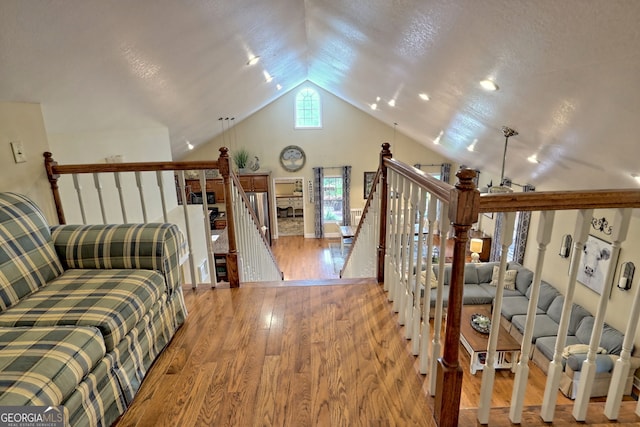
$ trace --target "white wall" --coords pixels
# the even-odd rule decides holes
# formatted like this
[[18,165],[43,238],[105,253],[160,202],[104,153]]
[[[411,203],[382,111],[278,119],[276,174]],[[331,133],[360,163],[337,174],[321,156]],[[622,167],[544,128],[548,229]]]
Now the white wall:
[[[50,223],[58,223],[51,191],[44,167],[43,153],[49,150],[49,144],[45,130],[40,104],[24,103],[0,102],[0,191],[10,191],[25,194],[35,201],[42,210]],[[11,141],[21,141],[28,161],[24,163],[15,163],[10,145]]]
[[[61,164],[107,163],[105,158],[121,154],[123,162],[172,161],[168,131],[165,127],[154,128],[116,131],[100,131],[76,133],[57,133],[48,135],[54,159]],[[140,200],[134,174],[128,173],[121,176],[128,222],[142,222],[143,218]],[[81,213],[78,207],[76,194],[71,176],[63,176],[58,180],[67,223],[82,223]],[[97,192],[92,175],[87,174],[80,177],[84,202],[86,209],[88,223],[103,223]],[[113,174],[101,174],[108,223],[122,222],[122,214]],[[145,172],[142,177],[145,190],[145,201],[149,220],[161,217],[162,212],[155,172]],[[172,174],[168,172],[164,176],[165,183],[168,187],[165,192],[170,210],[177,205]]]
[[[312,167],[352,166],[351,207],[364,207],[363,188],[364,171],[377,171],[382,143],[389,142],[394,157],[411,164],[419,163],[424,164],[451,162],[412,139],[402,134],[400,125],[394,135],[394,128],[361,111],[323,90],[309,83],[304,83],[319,91],[322,101],[323,129],[303,130],[294,130],[294,100],[299,87],[291,91],[248,118],[238,123],[224,136],[220,136],[186,155],[182,160],[213,160],[219,157],[219,147],[226,146],[232,151],[237,148],[245,148],[260,159],[261,171],[271,171],[273,178],[304,177],[305,192],[313,175]],[[306,163],[303,169],[293,173],[285,171],[279,163],[279,155],[282,149],[289,145],[299,145],[306,153]],[[309,203],[308,194],[305,201],[305,236],[313,236],[313,205]],[[458,166],[454,165],[452,169],[452,182],[455,182],[455,172]],[[338,231],[327,227],[326,232]]]

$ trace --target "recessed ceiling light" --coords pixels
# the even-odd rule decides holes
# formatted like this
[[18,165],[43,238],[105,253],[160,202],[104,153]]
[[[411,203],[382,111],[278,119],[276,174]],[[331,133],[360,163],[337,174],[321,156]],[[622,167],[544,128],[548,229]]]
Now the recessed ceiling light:
[[488,91],[497,91],[498,89],[498,85],[493,81],[489,79],[486,79],[479,82],[482,88]]
[[478,140],[476,137],[473,141],[467,148],[468,151],[473,152],[475,151],[475,147]]
[[370,106],[371,109],[373,110],[377,110],[377,103],[372,103]]
[[531,163],[538,164],[540,163],[539,159],[537,159],[537,155],[535,154],[534,154],[530,156],[526,159]]
[[633,173],[631,175],[634,179],[640,183],[640,175]]
[[376,102],[378,102],[382,99],[379,97],[380,96],[376,97]]
[[251,56],[248,61],[247,64],[247,65],[252,66],[258,63],[260,59],[260,57],[258,56]]
[[277,83],[276,88],[278,91],[282,89],[282,85],[278,84]]
[[266,82],[269,83],[273,80],[273,77],[265,70],[264,69],[263,73]]
[[428,101],[430,100],[429,96],[425,93],[420,93],[418,96],[424,101]]
[[191,142],[187,140],[186,143],[187,147],[189,150],[193,150],[194,149],[194,145],[190,143]]
[[391,107],[395,107],[396,103],[395,99],[390,99],[392,100],[388,101],[388,105]]

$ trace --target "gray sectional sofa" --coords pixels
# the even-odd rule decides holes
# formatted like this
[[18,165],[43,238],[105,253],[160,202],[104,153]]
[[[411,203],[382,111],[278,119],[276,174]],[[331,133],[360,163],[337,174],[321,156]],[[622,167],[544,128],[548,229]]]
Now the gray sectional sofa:
[[[541,284],[532,339],[532,351],[528,356],[546,373],[553,357],[564,299],[563,295],[549,283],[542,280]],[[578,304],[573,304],[566,341],[565,356],[562,361],[565,366],[560,388],[565,395],[575,399],[582,363],[586,357],[586,352],[594,322],[594,316]],[[507,270],[517,270],[513,289],[504,289],[504,295],[501,311],[501,323],[518,342],[522,341],[533,278],[533,271],[515,263],[508,263]],[[621,352],[624,335],[619,331],[605,323],[600,344],[602,353],[596,356],[596,376],[590,397],[606,396],[612,374],[614,364]],[[465,264],[465,275],[463,297],[463,304],[492,304],[495,297],[497,287],[491,285],[494,269],[499,263]],[[631,393],[634,373],[640,366],[640,358],[632,357],[631,364],[624,390],[625,395]],[[445,306],[448,293],[451,266],[447,265],[444,270]],[[436,289],[431,289],[431,304],[435,305]],[[439,271],[436,265],[433,271],[438,278]]]

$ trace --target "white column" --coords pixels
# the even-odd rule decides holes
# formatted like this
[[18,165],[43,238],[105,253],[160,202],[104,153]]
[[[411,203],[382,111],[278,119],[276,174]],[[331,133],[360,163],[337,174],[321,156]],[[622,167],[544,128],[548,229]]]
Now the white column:
[[541,279],[544,263],[544,258],[547,246],[549,244],[554,223],[555,211],[544,211],[540,213],[537,238],[538,250],[536,264],[528,305],[526,323],[522,340],[520,358],[516,368],[509,415],[511,422],[515,424],[520,424],[525,394],[528,381],[529,369],[529,356],[532,345],[531,341],[532,337],[540,290]]

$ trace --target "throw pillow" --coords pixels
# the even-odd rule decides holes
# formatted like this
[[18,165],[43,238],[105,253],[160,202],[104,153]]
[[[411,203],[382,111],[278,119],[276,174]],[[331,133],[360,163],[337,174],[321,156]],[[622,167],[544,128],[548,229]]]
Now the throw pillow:
[[[515,281],[519,270],[507,270],[505,273],[505,279],[504,288],[506,289],[515,290]],[[493,269],[492,279],[490,283],[491,286],[498,286],[499,270],[499,266],[494,266]]]
[[[588,353],[589,349],[589,344],[574,344],[573,345],[569,345],[564,348],[562,355],[565,359],[572,355],[579,354],[584,354]],[[604,348],[598,347],[596,354],[605,354],[608,352]]]
[[[438,285],[438,281],[432,268],[432,271],[430,277],[430,288],[436,288]],[[421,274],[421,282],[422,284],[426,284],[426,271],[422,271]]]

